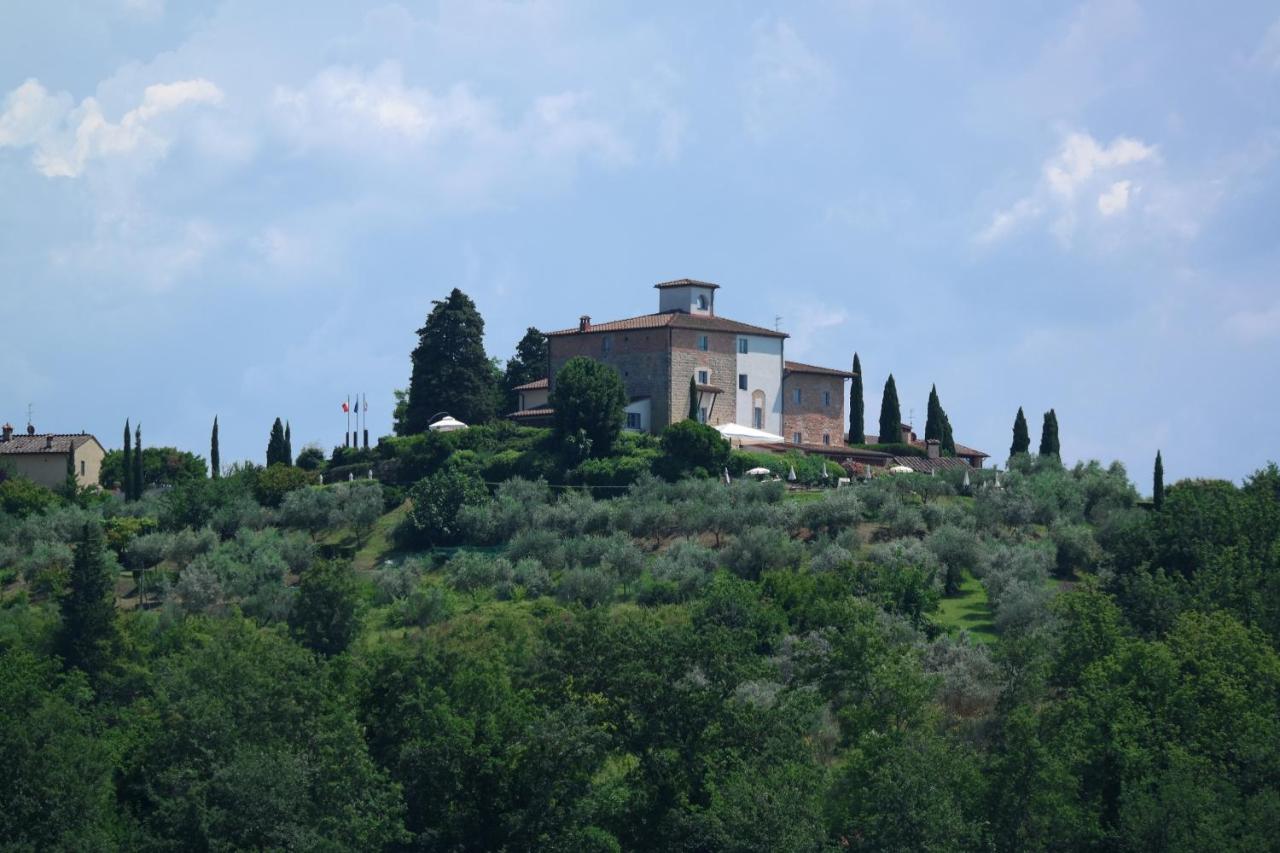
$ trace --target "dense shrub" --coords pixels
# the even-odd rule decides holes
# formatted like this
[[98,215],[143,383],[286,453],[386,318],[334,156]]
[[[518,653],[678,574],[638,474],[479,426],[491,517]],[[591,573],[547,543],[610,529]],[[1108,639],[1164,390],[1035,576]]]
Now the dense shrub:
[[739,577],[749,580],[757,580],[764,572],[788,568],[793,569],[799,567],[803,550],[799,543],[791,539],[789,535],[780,531],[757,527],[750,527],[741,531],[721,550],[719,563]]
[[664,429],[661,435],[662,454],[656,464],[656,472],[668,480],[676,480],[683,476],[718,477],[728,466],[730,451],[729,442],[713,427],[690,420],[683,420],[670,425]]
[[58,503],[58,497],[51,491],[24,477],[10,476],[0,481],[0,511],[18,518],[23,518],[41,513]]
[[462,508],[488,500],[488,493],[478,479],[455,470],[442,470],[417,482],[408,495],[413,505],[405,520],[397,530],[397,540],[405,545],[423,547],[455,544],[459,540],[461,532],[460,521]]
[[304,488],[317,481],[315,473],[307,471],[288,465],[278,463],[260,471],[254,484],[255,496],[262,505],[270,507],[279,507],[285,496],[292,491]]

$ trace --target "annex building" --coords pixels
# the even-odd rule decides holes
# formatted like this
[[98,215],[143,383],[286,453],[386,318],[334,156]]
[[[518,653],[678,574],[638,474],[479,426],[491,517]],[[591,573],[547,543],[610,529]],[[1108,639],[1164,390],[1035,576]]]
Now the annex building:
[[[717,284],[685,278],[657,284],[657,312],[619,320],[595,322],[587,314],[580,317],[576,327],[548,332],[548,377],[516,388],[521,406],[508,417],[530,425],[548,425],[553,413],[549,403],[555,376],[568,360],[579,355],[613,366],[621,376],[629,400],[625,428],[655,434],[695,412],[699,421],[714,426],[737,424],[783,437],[788,445],[833,455],[859,455],[888,459],[890,455],[855,451],[845,445],[849,371],[788,360],[785,353],[788,333],[721,317],[716,307]],[[904,442],[916,438],[905,426]]]

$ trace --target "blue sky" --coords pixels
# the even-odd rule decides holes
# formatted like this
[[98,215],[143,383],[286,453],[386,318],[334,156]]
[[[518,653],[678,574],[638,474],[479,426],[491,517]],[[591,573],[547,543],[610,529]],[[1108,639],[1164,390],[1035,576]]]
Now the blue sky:
[[767,326],[781,315],[791,357],[841,367],[859,350],[867,379],[868,423],[875,424],[881,386],[890,370],[919,425],[934,381],[961,441],[1005,458],[1014,411],[1024,405],[1037,436],[1041,412],[1057,408],[1065,458],[1121,459],[1145,491],[1156,447],[1164,449],[1167,476],[1242,477],[1279,455],[1280,279],[1280,9],[1269,3],[931,3],[831,0],[800,4],[527,2],[353,3],[72,0],[7,6],[0,31],[0,302],[4,307],[0,417],[22,427],[29,402],[40,430],[92,431],[113,447],[126,417],[142,421],[145,441],[207,452],[209,422],[220,415],[223,460],[262,457],[273,417],[291,419],[295,445],[340,443],[345,422],[338,406],[350,391],[368,393],[374,434],[389,431],[393,388],[406,385],[414,333],[434,300],[456,285],[474,297],[485,318],[489,353],[507,358],[527,324],[547,329],[653,311],[653,282],[687,275],[720,282],[719,313]]

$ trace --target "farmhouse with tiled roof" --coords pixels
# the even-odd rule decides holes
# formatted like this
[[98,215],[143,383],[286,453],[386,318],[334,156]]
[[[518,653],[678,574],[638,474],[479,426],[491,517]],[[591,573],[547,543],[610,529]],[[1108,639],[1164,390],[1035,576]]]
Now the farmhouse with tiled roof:
[[30,424],[25,434],[15,434],[13,426],[7,423],[0,430],[0,468],[17,475],[24,476],[47,488],[57,488],[66,482],[69,457],[78,485],[82,487],[97,484],[105,450],[95,437],[86,433],[72,434],[38,434]]

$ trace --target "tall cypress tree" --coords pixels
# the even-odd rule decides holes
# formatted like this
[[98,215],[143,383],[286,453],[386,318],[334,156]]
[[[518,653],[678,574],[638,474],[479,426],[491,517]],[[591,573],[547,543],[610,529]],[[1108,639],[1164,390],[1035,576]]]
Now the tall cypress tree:
[[925,441],[935,440],[941,443],[943,435],[943,414],[935,384],[932,386],[927,405],[927,417],[925,431]]
[[508,411],[514,411],[519,404],[518,394],[511,389],[549,376],[549,345],[547,337],[539,330],[531,325],[518,343],[514,356],[506,362],[504,374],[503,387],[505,398],[504,404]]
[[1019,407],[1013,428],[1013,438],[1010,452],[1011,456],[1029,453],[1030,441],[1028,426],[1022,407]]
[[1051,408],[1044,416],[1039,453],[1042,456],[1060,457],[1060,447],[1058,433],[1058,425],[1055,411]]
[[120,484],[125,500],[129,501],[133,499],[132,486],[133,469],[132,464],[132,434],[128,418],[124,427],[122,472]]
[[850,423],[848,441],[851,445],[862,444],[866,442],[864,411],[864,396],[862,372],[859,356],[855,351],[852,368],[853,378],[851,383],[850,400]]
[[409,435],[425,431],[432,416],[443,411],[469,424],[483,423],[494,415],[494,369],[486,355],[483,344],[484,323],[473,301],[456,287],[445,300],[436,301],[422,328],[418,330],[419,342],[412,354],[412,368],[404,428]]
[[1158,510],[1162,508],[1165,493],[1164,484],[1164,472],[1161,453],[1158,449],[1155,459],[1153,477],[1153,499],[1154,507]]
[[881,444],[896,443],[901,442],[901,417],[900,406],[894,378],[890,373],[884,387],[879,422],[880,433],[878,439]]
[[278,416],[274,421],[270,434],[269,441],[266,452],[266,463],[268,467],[275,464],[288,464],[285,458],[286,454],[286,443],[283,423]]
[[115,635],[115,609],[111,594],[114,581],[105,558],[105,540],[100,524],[94,520],[85,523],[74,547],[74,558],[67,580],[67,590],[59,602],[62,620],[58,635],[58,648],[67,668],[78,668],[88,673],[98,672],[108,660]]
[[955,456],[956,452],[956,448],[951,423],[947,414],[942,410],[942,437],[940,440],[942,455],[951,456]]
[[291,443],[291,425],[286,420],[284,435],[284,464],[291,466],[293,463],[293,458]]
[[214,479],[220,479],[220,456],[218,426],[218,419],[216,415],[212,427],[211,437],[210,456],[211,477]]
[[135,427],[135,437],[133,461],[133,500],[140,500],[144,490],[144,456],[141,435],[141,423]]
[[699,397],[695,377],[691,376],[689,384],[689,403],[688,420],[699,421],[699,407],[698,403]]

